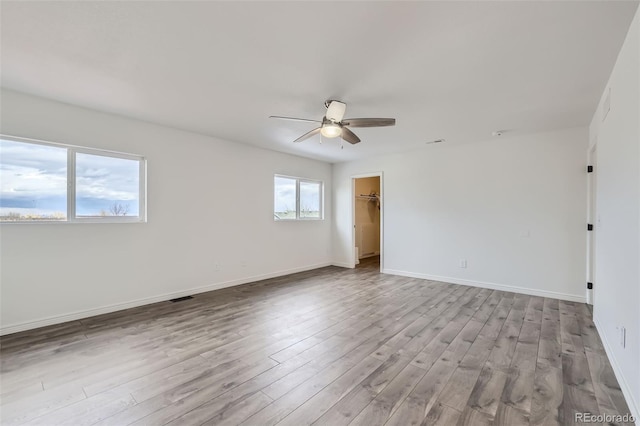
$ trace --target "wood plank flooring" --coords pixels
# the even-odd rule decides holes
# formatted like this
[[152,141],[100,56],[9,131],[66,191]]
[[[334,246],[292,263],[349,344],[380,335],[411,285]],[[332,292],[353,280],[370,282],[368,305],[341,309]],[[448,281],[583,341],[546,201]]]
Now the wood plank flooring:
[[586,305],[531,296],[381,274],[375,257],[354,270],[331,267],[197,295],[179,303],[166,302],[1,337],[0,418],[2,425],[356,425],[575,425],[574,412],[625,414],[629,412]]

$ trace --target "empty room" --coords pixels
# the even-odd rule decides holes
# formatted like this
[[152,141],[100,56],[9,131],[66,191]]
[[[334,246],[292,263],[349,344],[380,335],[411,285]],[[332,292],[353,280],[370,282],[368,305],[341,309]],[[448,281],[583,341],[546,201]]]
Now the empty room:
[[635,425],[640,414],[640,17],[639,1],[241,1],[0,1],[0,425],[331,425]]

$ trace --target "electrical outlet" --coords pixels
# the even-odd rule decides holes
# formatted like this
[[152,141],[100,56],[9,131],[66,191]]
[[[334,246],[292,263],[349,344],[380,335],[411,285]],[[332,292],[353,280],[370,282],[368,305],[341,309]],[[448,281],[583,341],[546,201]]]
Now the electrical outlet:
[[213,266],[213,270],[215,271],[219,271],[220,269],[220,264],[218,263],[214,263]]
[[465,259],[460,259],[459,263],[459,267],[462,268],[467,268],[467,260]]

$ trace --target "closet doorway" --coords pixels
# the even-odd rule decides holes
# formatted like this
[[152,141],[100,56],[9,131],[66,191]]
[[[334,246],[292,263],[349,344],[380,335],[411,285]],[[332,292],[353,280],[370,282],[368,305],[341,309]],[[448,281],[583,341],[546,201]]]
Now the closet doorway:
[[381,272],[383,268],[383,220],[382,173],[374,173],[367,175],[352,176],[353,220],[353,249],[354,265],[365,264],[369,267],[379,261]]

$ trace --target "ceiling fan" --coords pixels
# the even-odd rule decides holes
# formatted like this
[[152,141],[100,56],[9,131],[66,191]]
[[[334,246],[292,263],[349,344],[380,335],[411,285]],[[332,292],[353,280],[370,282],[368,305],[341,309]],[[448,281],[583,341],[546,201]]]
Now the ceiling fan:
[[292,142],[296,143],[305,140],[319,133],[326,138],[334,138],[339,137],[352,144],[358,144],[361,140],[347,127],[372,127],[395,126],[395,118],[343,118],[346,110],[346,104],[336,100],[328,100],[324,103],[327,110],[326,114],[321,121],[308,119],[279,116],[270,116],[270,118],[308,122],[319,123],[320,126],[306,133]]

